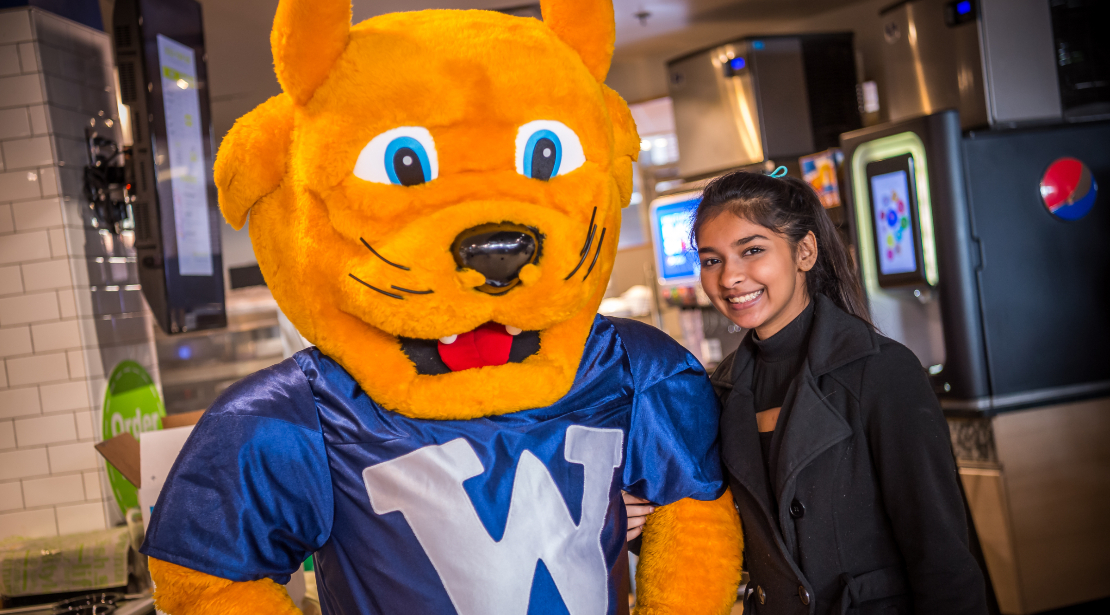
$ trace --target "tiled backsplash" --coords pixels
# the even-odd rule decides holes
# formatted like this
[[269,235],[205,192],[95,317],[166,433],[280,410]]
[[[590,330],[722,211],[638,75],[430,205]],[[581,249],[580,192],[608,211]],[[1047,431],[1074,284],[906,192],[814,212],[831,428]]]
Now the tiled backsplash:
[[136,360],[158,380],[149,313],[141,296],[133,251],[128,240],[98,227],[82,194],[86,126],[119,136],[110,45],[108,35],[31,7],[0,11],[0,363],[0,540],[10,536],[45,536],[104,528],[118,515],[103,477],[103,462],[94,450],[108,372],[123,359]]

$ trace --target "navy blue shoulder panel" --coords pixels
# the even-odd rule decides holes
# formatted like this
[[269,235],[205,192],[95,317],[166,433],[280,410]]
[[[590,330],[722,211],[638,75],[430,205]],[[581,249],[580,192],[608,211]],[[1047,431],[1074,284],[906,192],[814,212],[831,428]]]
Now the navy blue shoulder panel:
[[604,317],[613,324],[627,353],[630,366],[638,389],[642,390],[657,382],[684,371],[690,370],[704,375],[704,368],[692,354],[666,333],[655,327],[634,320],[612,317]]
[[318,433],[321,429],[313,394],[308,380],[294,357],[254,373],[240,380],[221,393],[204,417],[235,416],[250,416],[280,420]]

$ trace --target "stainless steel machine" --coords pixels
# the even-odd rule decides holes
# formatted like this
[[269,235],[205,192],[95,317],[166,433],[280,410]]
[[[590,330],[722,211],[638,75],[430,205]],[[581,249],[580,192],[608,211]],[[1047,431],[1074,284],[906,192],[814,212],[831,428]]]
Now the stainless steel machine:
[[855,92],[856,78],[851,33],[753,37],[727,43],[671,60],[667,65],[670,95],[673,101],[679,149],[679,176],[689,180],[767,160],[792,159],[835,146],[839,134],[862,126]]
[[959,109],[962,127],[1009,126],[1089,118],[1110,114],[1110,106],[1105,101],[1110,88],[1110,52],[1104,40],[1110,6],[1102,0],[904,0],[883,10],[884,59],[887,105],[892,121],[915,117],[950,108]]

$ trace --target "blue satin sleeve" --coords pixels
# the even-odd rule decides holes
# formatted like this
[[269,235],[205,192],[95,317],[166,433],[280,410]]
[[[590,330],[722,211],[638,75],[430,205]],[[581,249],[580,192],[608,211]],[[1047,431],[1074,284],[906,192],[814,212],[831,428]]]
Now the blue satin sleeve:
[[689,352],[662,331],[635,321],[610,318],[619,331],[636,387],[629,430],[623,479],[625,491],[660,505],[665,505],[684,498],[711,500],[720,497],[725,488],[718,448],[718,427],[720,411],[718,401],[702,366]]
[[723,493],[724,487],[718,448],[718,426],[719,412],[717,399],[704,373],[700,369],[684,371],[669,377],[638,393],[633,407],[624,475],[625,491],[660,505],[665,505],[687,497],[702,500],[714,500]]
[[244,581],[267,577],[284,585],[306,557],[327,542],[332,527],[333,497],[328,460],[311,390],[297,363],[290,360],[251,376],[229,388],[197,424],[173,467],[155,507],[142,553],[227,580]]

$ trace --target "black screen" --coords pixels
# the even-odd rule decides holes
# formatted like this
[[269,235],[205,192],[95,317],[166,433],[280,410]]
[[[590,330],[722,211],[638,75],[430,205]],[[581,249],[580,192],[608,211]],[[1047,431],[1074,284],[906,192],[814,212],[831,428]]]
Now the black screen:
[[926,284],[923,263],[913,157],[907,154],[884,160],[870,163],[866,166],[866,174],[879,283],[882,287],[912,285]]
[[143,292],[162,330],[172,333],[225,326],[224,287],[220,237],[220,216],[212,174],[213,159],[205,50],[200,5],[193,0],[118,0],[114,10],[114,37],[122,101],[131,107],[134,143],[127,156],[128,175],[136,201],[131,205],[135,214],[136,247]]

